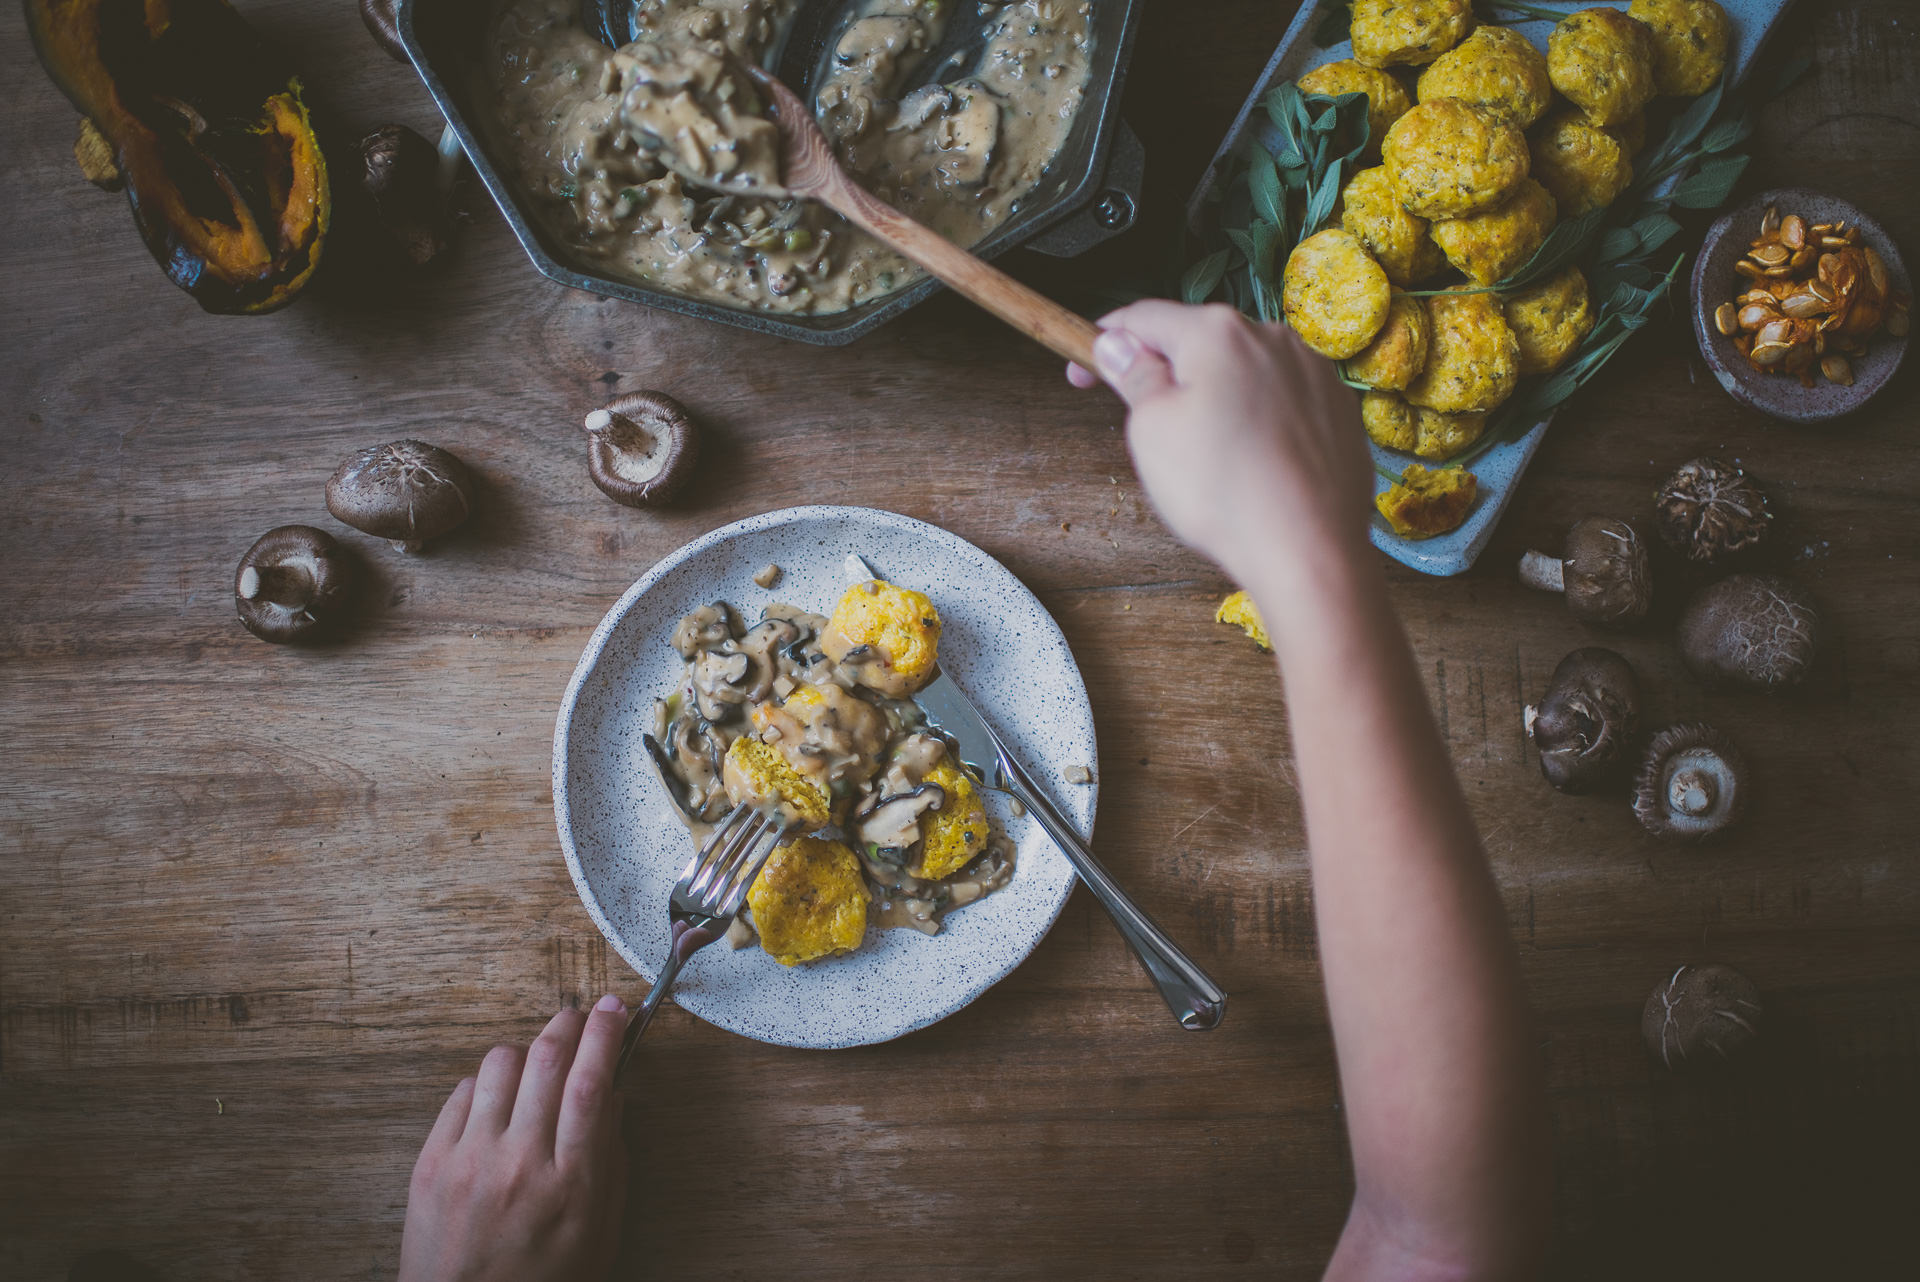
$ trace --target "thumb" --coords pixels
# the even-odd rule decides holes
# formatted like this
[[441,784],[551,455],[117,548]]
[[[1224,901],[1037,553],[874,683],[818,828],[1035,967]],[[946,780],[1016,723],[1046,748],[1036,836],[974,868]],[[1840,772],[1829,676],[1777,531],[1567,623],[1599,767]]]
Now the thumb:
[[1171,368],[1163,356],[1150,348],[1135,335],[1123,328],[1104,329],[1095,340],[1092,349],[1096,372],[1132,407],[1169,389],[1173,383]]

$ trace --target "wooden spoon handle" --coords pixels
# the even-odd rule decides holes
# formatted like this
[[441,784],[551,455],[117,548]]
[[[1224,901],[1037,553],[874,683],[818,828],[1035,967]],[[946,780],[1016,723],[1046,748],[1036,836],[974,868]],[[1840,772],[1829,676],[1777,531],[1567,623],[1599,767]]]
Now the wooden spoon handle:
[[1099,331],[1092,323],[1024,285],[920,223],[889,206],[838,172],[815,193],[817,198],[978,305],[1061,356],[1093,370],[1092,344]]

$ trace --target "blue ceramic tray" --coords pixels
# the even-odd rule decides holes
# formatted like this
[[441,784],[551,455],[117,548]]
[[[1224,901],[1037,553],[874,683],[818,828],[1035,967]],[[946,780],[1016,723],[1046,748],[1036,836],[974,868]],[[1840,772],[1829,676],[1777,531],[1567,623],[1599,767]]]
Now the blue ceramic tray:
[[[1458,575],[1470,568],[1486,545],[1551,422],[1551,414],[1522,435],[1496,445],[1474,459],[1470,466],[1478,479],[1479,498],[1464,524],[1450,533],[1422,541],[1400,538],[1376,514],[1371,533],[1373,543],[1388,555],[1421,572],[1438,576]],[[1302,6],[1251,91],[1190,200],[1189,220],[1194,223],[1219,171],[1251,128],[1265,145],[1278,147],[1273,126],[1258,105],[1269,89],[1325,63],[1350,57],[1351,47],[1345,40],[1322,49],[1312,39],[1326,4],[1310,0]],[[1734,26],[1730,58],[1737,82],[1745,78],[1765,40],[1787,10],[1792,0],[1719,0]],[[1510,24],[1544,50],[1553,23],[1543,19]],[[1372,446],[1378,464],[1397,474],[1414,456]],[[1570,12],[1593,6],[1592,0],[1530,0],[1534,3]],[[1376,476],[1376,493],[1385,491],[1389,483]]]

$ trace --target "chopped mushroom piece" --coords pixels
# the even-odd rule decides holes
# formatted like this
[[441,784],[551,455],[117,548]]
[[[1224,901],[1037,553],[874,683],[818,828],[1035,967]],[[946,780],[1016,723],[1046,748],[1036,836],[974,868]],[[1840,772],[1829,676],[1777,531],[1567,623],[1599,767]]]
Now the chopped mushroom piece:
[[236,572],[235,595],[237,613],[248,630],[265,641],[282,643],[308,637],[329,624],[349,597],[353,568],[337,542],[324,531],[306,525],[286,525],[267,531],[247,550]]
[[1585,646],[1568,654],[1555,669],[1542,703],[1525,709],[1525,729],[1538,750],[1541,771],[1552,787],[1567,793],[1585,793],[1615,778],[1627,762],[1637,730],[1640,696],[1636,675],[1624,657],[1609,649]]
[[783,574],[782,567],[774,563],[769,563],[755,573],[752,581],[758,586],[764,589],[772,589],[777,585]]
[[624,395],[588,415],[584,423],[590,439],[588,459],[590,479],[611,499],[626,506],[643,507],[671,500],[690,479],[699,455],[700,432],[680,403],[658,391],[640,391]]
[[[1642,1033],[1649,1054],[1671,1069],[1679,1069],[1698,1059],[1710,1064],[1732,1058],[1758,1038],[1762,1013],[1758,990],[1744,975],[1725,965],[1680,966],[1667,980],[1655,987],[1643,1010]],[[1705,1058],[1709,1052],[1719,1060]]]
[[1626,521],[1589,517],[1578,521],[1568,532],[1562,557],[1529,550],[1520,561],[1519,576],[1523,585],[1565,595],[1570,612],[1583,621],[1605,627],[1624,626],[1645,616],[1652,599],[1651,576],[1647,546],[1633,526]]
[[1794,685],[1805,679],[1818,657],[1824,632],[1820,614],[1811,597],[1800,586],[1776,575],[1737,574],[1713,584],[1696,594],[1680,617],[1678,646],[1686,666],[1702,679],[1764,689]]
[[1642,826],[1655,835],[1702,838],[1724,830],[1741,816],[1749,789],[1744,777],[1749,772],[1744,758],[1730,738],[1703,722],[1673,724],[1654,735],[1648,746],[1635,785],[1633,808]]
[[447,450],[410,438],[360,451],[340,465],[326,485],[326,501],[329,512],[338,520],[365,533],[392,541],[397,550],[411,552],[464,523],[472,509],[472,482],[466,466]]
[[1740,468],[1705,456],[1685,463],[1665,481],[1656,499],[1656,524],[1662,539],[1694,562],[1713,563],[1762,543],[1772,525],[1766,492]]
[[1083,765],[1067,766],[1063,772],[1065,780],[1071,783],[1078,784],[1090,784],[1093,780],[1093,775],[1090,769]]

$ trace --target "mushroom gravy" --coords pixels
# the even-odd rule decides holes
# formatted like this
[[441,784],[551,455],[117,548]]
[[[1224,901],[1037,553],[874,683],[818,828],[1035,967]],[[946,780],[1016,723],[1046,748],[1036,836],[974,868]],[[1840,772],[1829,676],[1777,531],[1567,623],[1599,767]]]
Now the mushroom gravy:
[[[654,72],[666,61],[650,45],[693,45],[710,56],[723,50],[766,65],[776,60],[802,0],[635,0],[636,44],[611,51],[580,27],[577,0],[500,0],[489,34],[487,70],[495,93],[486,126],[512,182],[528,193],[546,230],[598,271],[690,297],[764,312],[829,314],[876,300],[921,278],[919,269],[813,201],[726,195],[701,188],[668,171],[655,153],[667,144],[685,161],[684,141],[711,143],[720,159],[712,173],[741,160],[725,130],[713,131],[713,102],[698,82],[678,105]],[[1016,212],[1066,142],[1088,83],[1091,0],[973,0],[955,15],[955,0],[851,0],[833,29],[814,100],[815,114],[844,164],[868,190],[960,245],[972,246]],[[950,22],[970,24],[978,54],[962,67],[949,60],[927,70],[945,79],[906,91],[948,35]],[[666,132],[633,125],[665,111],[682,118]]]
[[[858,857],[869,896],[868,923],[937,934],[943,914],[1005,886],[1015,873],[1015,848],[996,831],[980,853],[952,875],[933,881],[908,872],[927,819],[946,805],[945,791],[927,778],[947,758],[947,742],[925,729],[924,715],[910,699],[889,699],[859,685],[857,666],[837,663],[820,648],[828,618],[784,604],[769,603],[759,621],[748,628],[732,605],[722,601],[698,608],[680,621],[671,641],[685,663],[678,690],[654,705],[653,732],[645,744],[698,848],[718,821],[737,803],[785,811],[779,799],[756,795],[727,755],[736,738],[750,735],[776,747],[791,767],[828,793],[833,820],[817,833],[845,843]],[[727,936],[735,948],[755,940],[744,912]]]

